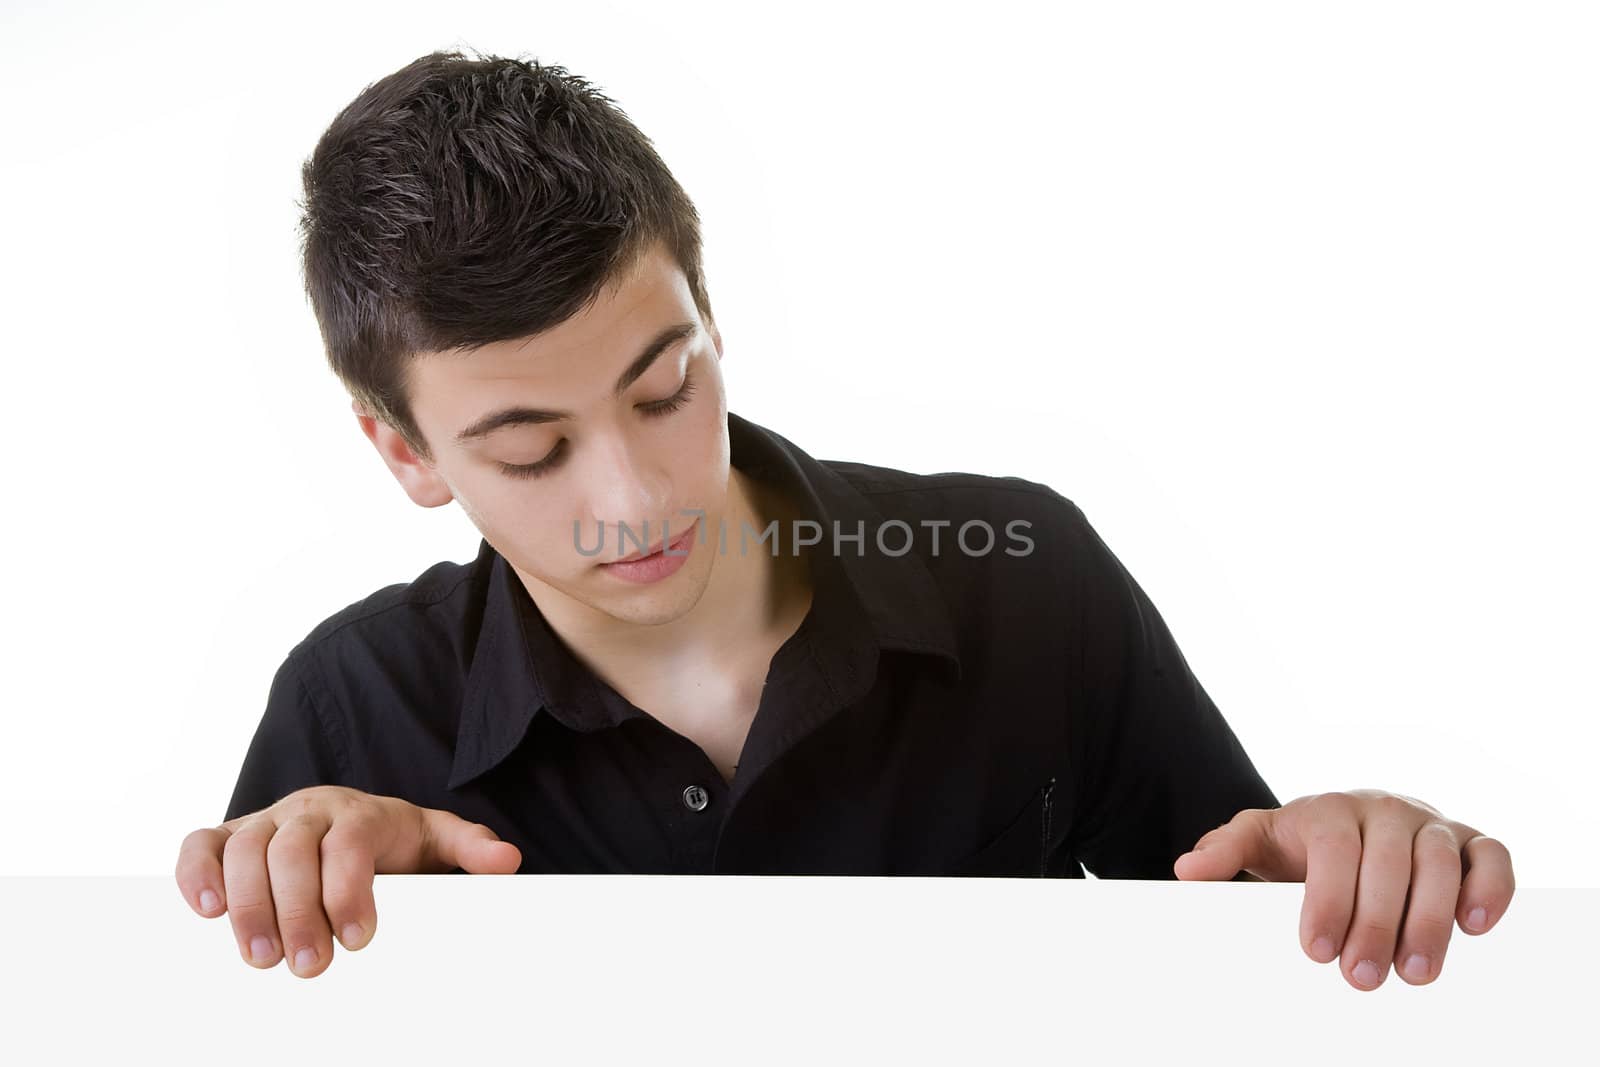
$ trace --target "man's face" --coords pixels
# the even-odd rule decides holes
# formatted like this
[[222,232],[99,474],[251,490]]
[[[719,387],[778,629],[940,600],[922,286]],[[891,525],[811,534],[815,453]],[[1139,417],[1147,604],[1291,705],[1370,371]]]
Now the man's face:
[[[619,283],[603,292],[591,307],[534,338],[490,344],[467,355],[435,353],[414,360],[407,385],[415,419],[434,453],[434,463],[395,471],[419,504],[457,500],[488,543],[510,562],[542,604],[549,590],[622,621],[650,624],[671,621],[695,606],[710,579],[728,486],[730,458],[719,334],[701,320],[681,270],[659,244]],[[667,521],[674,540],[695,521],[691,507],[705,512],[692,549],[675,572],[652,582],[628,582],[602,563],[647,551],[661,542]],[[519,407],[557,414],[553,419],[505,413]],[[592,553],[603,532],[603,551],[585,556],[574,542],[574,522],[583,548]],[[636,361],[654,347],[659,353],[640,371]],[[379,444],[393,469],[392,442]],[[531,475],[504,468],[539,465]],[[631,530],[631,540],[619,542],[622,523]],[[618,381],[637,374],[615,394]],[[663,348],[654,343],[671,333]]]

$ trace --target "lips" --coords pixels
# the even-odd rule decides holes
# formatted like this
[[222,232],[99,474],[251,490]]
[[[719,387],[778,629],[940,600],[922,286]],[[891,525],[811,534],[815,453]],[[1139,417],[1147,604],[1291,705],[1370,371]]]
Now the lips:
[[[603,561],[602,565],[608,566],[617,563],[625,563],[637,561],[663,552],[665,546],[662,542],[658,542],[645,552],[640,552],[613,560]],[[673,539],[672,546],[675,551],[679,549],[683,541],[695,531],[699,521],[698,516],[694,523],[687,529]]]

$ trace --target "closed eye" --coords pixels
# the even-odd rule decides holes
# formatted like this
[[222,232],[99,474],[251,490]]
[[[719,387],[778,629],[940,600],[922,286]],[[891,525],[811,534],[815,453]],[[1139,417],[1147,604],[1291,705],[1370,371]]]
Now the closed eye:
[[[510,477],[521,479],[535,478],[549,472],[559,465],[566,452],[568,441],[563,437],[546,457],[533,464],[518,465],[501,463],[497,464],[502,473]],[[691,375],[686,373],[684,383],[677,393],[663,400],[635,405],[648,418],[659,418],[676,412],[686,405],[695,392],[695,383]]]
[[686,372],[684,383],[678,392],[672,396],[663,400],[640,405],[640,410],[650,417],[658,417],[675,412],[687,403],[689,399],[693,394],[695,386],[692,375]]

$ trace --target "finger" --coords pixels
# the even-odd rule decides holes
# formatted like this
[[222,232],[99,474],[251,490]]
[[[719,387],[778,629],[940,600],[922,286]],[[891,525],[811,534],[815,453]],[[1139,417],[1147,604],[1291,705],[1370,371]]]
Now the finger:
[[1508,907],[1516,886],[1509,850],[1496,839],[1473,832],[1463,849],[1463,858],[1467,868],[1456,909],[1456,917],[1464,931],[1474,935],[1486,932],[1497,923]]
[[196,829],[185,837],[181,845],[175,869],[175,879],[186,902],[199,914],[208,918],[220,916],[227,907],[221,858],[224,845],[231,832],[220,827]]
[[1208,832],[1199,839],[1191,850],[1179,856],[1174,862],[1173,871],[1179,880],[1229,880],[1242,869],[1243,846],[1240,842],[1241,829],[1230,822]]
[[315,809],[284,816],[267,848],[267,864],[270,874],[272,896],[285,957],[293,974],[308,979],[325,970],[332,957],[332,937],[327,918],[323,910],[320,865],[320,843],[332,824],[329,817]]
[[423,818],[423,850],[426,864],[444,869],[460,868],[471,874],[514,874],[521,865],[521,854],[514,844],[500,840],[493,830],[482,824],[467,821],[450,812],[438,809],[418,808]]
[[1337,958],[1344,944],[1354,911],[1358,877],[1363,852],[1360,822],[1352,805],[1331,798],[1312,802],[1298,826],[1306,853],[1305,890],[1303,894],[1299,931],[1302,948],[1315,962],[1326,963]]
[[251,965],[260,968],[271,968],[281,958],[276,918],[271,891],[266,858],[268,844],[276,831],[276,825],[270,817],[260,815],[237,826],[224,843],[222,864],[227,911],[241,956]]
[[1182,854],[1174,863],[1174,874],[1181,880],[1229,880],[1245,868],[1260,865],[1264,860],[1268,842],[1267,821],[1271,813],[1269,809],[1243,809],[1227,822],[1203,835],[1189,852]]
[[1411,878],[1413,844],[1417,828],[1409,811],[1390,814],[1387,805],[1375,812],[1369,812],[1362,824],[1362,852],[1355,894],[1355,909],[1342,954],[1342,969],[1350,984],[1365,991],[1380,986],[1392,962]]
[[380,810],[372,807],[358,807],[338,815],[321,841],[321,882],[323,907],[332,930],[337,931],[341,945],[350,952],[364,947],[375,933],[377,917],[373,889],[376,867],[375,856],[383,829]]
[[1439,974],[1454,924],[1454,913],[1460,892],[1462,863],[1460,846],[1449,826],[1440,822],[1431,822],[1418,829],[1413,844],[1411,883],[1396,958],[1396,971],[1409,985],[1427,984]]

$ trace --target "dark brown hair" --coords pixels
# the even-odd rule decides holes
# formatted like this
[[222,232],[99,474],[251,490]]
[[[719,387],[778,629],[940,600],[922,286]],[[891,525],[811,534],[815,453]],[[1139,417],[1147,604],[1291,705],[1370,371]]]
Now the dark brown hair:
[[700,220],[695,208],[646,137],[610,98],[558,65],[448,51],[430,53],[368,86],[336,116],[303,166],[303,278],[333,371],[357,401],[401,434],[413,451],[430,463],[433,458],[412,414],[406,387],[408,363],[421,352],[471,351],[488,343],[538,334],[583,310],[659,240],[682,270],[703,320],[713,322],[701,268]]

